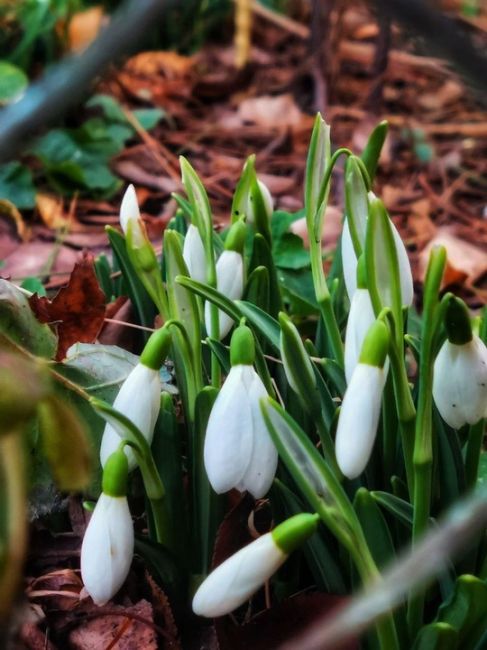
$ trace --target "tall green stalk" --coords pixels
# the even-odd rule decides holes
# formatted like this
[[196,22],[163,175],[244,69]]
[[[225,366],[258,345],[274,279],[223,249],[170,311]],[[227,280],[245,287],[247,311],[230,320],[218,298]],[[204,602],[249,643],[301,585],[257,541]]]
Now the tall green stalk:
[[[413,547],[424,533],[427,527],[430,514],[430,508],[432,485],[433,445],[432,410],[433,365],[434,361],[434,342],[438,325],[437,311],[439,304],[438,296],[446,260],[446,252],[443,246],[432,250],[425,279],[424,292],[424,303],[421,348],[420,352],[418,406],[416,419],[413,461],[414,475],[413,508]],[[423,623],[423,615],[425,592],[421,591],[411,595],[408,608],[408,621],[412,640]]]

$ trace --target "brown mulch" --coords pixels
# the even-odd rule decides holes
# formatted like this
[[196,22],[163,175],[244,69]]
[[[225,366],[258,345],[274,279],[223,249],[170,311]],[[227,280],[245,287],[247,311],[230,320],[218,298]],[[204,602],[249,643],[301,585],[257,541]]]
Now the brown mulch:
[[[325,107],[315,80],[321,74],[310,55],[309,32],[307,24],[287,18],[281,26],[259,16],[255,19],[250,60],[245,69],[236,71],[231,45],[208,45],[194,57],[183,57],[171,52],[144,52],[129,59],[121,69],[112,69],[98,85],[97,91],[111,93],[123,103],[131,120],[130,108],[158,105],[167,116],[149,135],[135,123],[139,137],[113,161],[112,168],[125,181],[134,183],[151,236],[157,240],[177,207],[170,192],[181,190],[178,156],[183,153],[196,168],[208,190],[216,221],[226,222],[233,192],[246,156],[256,152],[258,172],[272,191],[277,207],[294,212],[302,207],[303,174],[313,115],[318,108],[332,126],[332,145],[361,150],[373,125],[385,117],[391,126],[375,185],[407,241],[416,280],[422,280],[429,247],[436,243],[446,244],[449,254],[449,283],[458,285],[473,308],[486,299],[487,187],[487,119],[479,99],[443,62],[414,53],[414,46],[395,26],[387,70],[379,79],[373,72],[378,28],[374,17],[360,5],[339,5],[332,17],[331,43],[334,55],[326,67],[328,101]],[[79,250],[87,247],[96,254],[107,246],[103,225],[118,223],[119,196],[112,203],[78,199],[68,202],[40,195],[37,212],[30,221],[30,241],[8,240],[4,253],[5,265],[2,273],[15,279],[39,273],[51,259],[58,225],[67,225],[69,231],[57,240],[48,287],[57,288],[64,283]],[[487,42],[484,15],[469,21],[474,37]],[[342,208],[342,185],[338,175],[330,202]]]

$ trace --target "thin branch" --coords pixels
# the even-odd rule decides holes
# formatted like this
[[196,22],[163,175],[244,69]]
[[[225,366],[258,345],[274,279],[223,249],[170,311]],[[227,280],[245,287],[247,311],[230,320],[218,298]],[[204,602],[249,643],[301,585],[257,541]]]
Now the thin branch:
[[290,640],[281,646],[281,650],[338,650],[346,641],[358,636],[383,614],[392,610],[404,601],[410,591],[421,588],[446,569],[451,558],[461,551],[475,535],[487,525],[487,503],[485,490],[479,490],[476,494],[455,505],[437,528],[418,543],[414,551],[410,552],[384,572],[381,579],[353,599],[350,604],[339,611],[335,611],[300,636]]
[[92,44],[82,55],[67,57],[43,76],[40,80],[31,84],[22,99],[0,111],[0,163],[9,160],[25,145],[26,138],[41,126],[66,111],[68,107],[80,101],[93,79],[110,63],[131,48],[146,30],[158,23],[172,9],[181,4],[176,0],[133,0],[125,5],[114,15],[109,24]]

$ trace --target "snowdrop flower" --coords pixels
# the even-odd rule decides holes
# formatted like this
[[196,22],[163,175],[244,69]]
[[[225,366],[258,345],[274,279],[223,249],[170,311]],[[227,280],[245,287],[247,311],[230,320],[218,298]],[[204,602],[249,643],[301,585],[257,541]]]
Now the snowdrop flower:
[[100,606],[106,604],[118,591],[126,579],[131,565],[134,548],[134,534],[133,525],[126,497],[128,466],[127,458],[122,451],[116,451],[107,461],[103,475],[103,491],[97,503],[85,533],[81,550],[81,574],[86,589],[95,603]]
[[[232,226],[225,242],[225,249],[219,258],[216,265],[217,287],[218,291],[231,300],[237,300],[242,297],[244,285],[244,264],[242,255],[245,239],[246,229],[243,222],[239,221]],[[228,333],[232,327],[234,323],[233,319],[225,313],[220,310],[218,311],[219,323],[219,340],[223,339]],[[212,334],[211,311],[211,306],[209,302],[205,303],[205,324],[207,332],[211,337]]]
[[[414,291],[412,275],[410,264],[406,249],[397,229],[392,221],[390,221],[391,229],[395,244],[398,261],[401,292],[402,304],[407,306],[411,305],[413,301]],[[350,302],[357,288],[357,265],[358,263],[353,244],[349,226],[347,218],[343,227],[341,242],[342,263],[345,283]],[[384,299],[387,292],[386,290],[389,285],[389,280],[385,260],[378,259],[376,263],[378,269],[383,269],[379,279],[379,291]],[[361,224],[357,229],[362,251],[365,245],[365,224]],[[369,192],[369,202],[378,200],[372,192]],[[386,299],[383,306],[389,306]]]
[[127,189],[122,200],[120,211],[120,223],[123,231],[126,237],[130,238],[132,245],[136,248],[141,248],[145,246],[147,242],[147,237],[145,232],[145,228],[141,219],[137,198],[134,186],[130,184]]
[[279,525],[271,532],[260,537],[226,560],[213,571],[200,586],[194,597],[192,605],[194,612],[198,615],[211,618],[224,615],[234,610],[247,600],[276,572],[289,556],[291,552],[303,544],[316,530],[318,523],[318,515],[302,513],[291,518]]
[[468,311],[464,302],[452,296],[447,307],[445,321],[445,327],[447,331],[447,339],[442,346],[434,364],[433,396],[436,405],[443,419],[453,428],[458,429],[466,424],[474,424],[487,415],[487,348],[481,339],[472,332]]
[[[257,179],[257,183],[260,190],[266,214],[269,221],[273,213],[274,207],[274,203],[273,198],[268,188],[261,180]],[[255,217],[254,202],[252,196],[252,192],[249,192],[247,203],[247,221],[252,225],[255,221]]]
[[206,257],[203,243],[197,227],[190,223],[184,240],[183,253],[183,257],[187,267],[190,277],[195,280],[204,283],[207,281],[206,265]]
[[384,323],[376,320],[369,329],[362,346],[358,364],[354,370],[344,397],[339,417],[335,442],[336,456],[339,468],[346,477],[353,479],[360,475],[367,465],[375,440],[381,407],[382,394],[386,378],[384,367],[389,341],[389,332]]
[[[150,445],[152,441],[155,424],[157,420],[160,408],[160,385],[159,370],[166,356],[171,341],[169,331],[165,327],[153,333],[149,339],[143,351],[139,362],[127,376],[113,404],[113,408],[129,418],[140,430]],[[108,459],[116,450],[120,443],[120,437],[116,430],[111,424],[107,422],[103,435],[100,450],[100,460],[103,467]],[[126,447],[125,452],[129,465],[129,471],[133,470],[137,464],[132,448]]]
[[353,372],[358,363],[363,342],[368,331],[371,326],[375,321],[375,317],[370,295],[366,287],[365,272],[365,262],[363,254],[358,262],[357,271],[357,281],[358,287],[354,293],[351,302],[346,329],[344,355],[345,371],[347,383],[350,383]]
[[277,451],[270,437],[260,409],[259,401],[263,397],[267,397],[267,392],[260,378],[252,366],[255,355],[255,346],[253,336],[248,326],[241,325],[234,332],[231,342],[231,359],[232,367],[213,406],[208,422],[204,447],[204,462],[209,481],[216,493],[223,493],[235,488],[242,492],[247,490],[256,498],[262,498],[269,489],[275,474],[277,463]]

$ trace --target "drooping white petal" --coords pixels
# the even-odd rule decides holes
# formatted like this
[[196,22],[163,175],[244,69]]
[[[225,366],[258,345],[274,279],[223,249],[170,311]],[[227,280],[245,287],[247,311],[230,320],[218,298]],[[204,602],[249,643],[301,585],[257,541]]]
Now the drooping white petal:
[[402,305],[408,306],[412,305],[414,293],[413,281],[411,267],[406,249],[404,244],[396,227],[391,220],[391,226],[395,244],[398,260],[400,280]]
[[[260,189],[267,216],[270,219],[273,213],[274,205],[273,198],[268,188],[261,180],[257,179],[258,184]],[[247,221],[252,224],[255,220],[254,205],[249,194],[249,198],[247,206]]]
[[146,242],[141,227],[141,217],[136,194],[134,186],[131,183],[128,187],[123,197],[120,209],[120,223],[125,235],[127,236],[130,230],[134,247],[140,247]]
[[338,422],[335,445],[337,462],[343,474],[351,479],[360,475],[367,465],[375,440],[380,413],[382,394],[386,376],[383,368],[359,363],[353,373],[343,400]]
[[[243,259],[239,252],[231,250],[224,250],[216,264],[217,284],[217,290],[233,301],[241,298],[243,293]],[[219,339],[223,339],[233,326],[234,320],[219,309]],[[205,305],[205,323],[208,334],[211,334],[211,312],[208,300]]]
[[348,296],[351,301],[357,288],[357,260],[354,249],[349,227],[347,219],[345,219],[343,226],[341,241],[341,249],[342,265],[345,284]]
[[279,568],[284,562],[288,556],[281,551],[274,541],[271,533],[267,533],[239,551],[216,568],[201,585],[195,595],[192,603],[193,611],[198,615],[210,618],[224,615],[232,611],[251,597]]
[[[140,430],[150,445],[151,444],[155,425],[160,410],[160,385],[159,372],[149,368],[140,363],[134,367],[123,383],[112,407],[120,412],[131,420]],[[103,467],[108,458],[118,447],[121,441],[120,437],[113,427],[107,422],[103,435],[100,450],[100,460]],[[133,470],[137,464],[132,450],[127,445],[124,450],[129,462],[129,470]]]
[[131,565],[134,548],[134,538],[133,525],[126,497],[112,497],[102,493],[97,503],[85,533],[81,550],[81,574],[86,589],[96,604],[101,606],[110,600],[117,592],[125,581]]
[[253,438],[252,410],[247,386],[251,383],[254,371],[251,366],[235,365],[231,370],[219,393],[211,411],[207,427],[204,449],[204,461],[208,478],[214,490],[218,493],[224,493],[236,486],[242,479],[249,464],[252,452]]
[[197,227],[192,224],[190,224],[184,240],[183,253],[183,257],[189,272],[191,278],[203,283],[207,281],[206,272],[206,258],[203,243]]
[[257,373],[252,369],[253,375],[251,384],[249,388],[249,400],[251,411],[253,442],[252,451],[246,471],[239,484],[235,486],[241,491],[248,490],[256,499],[261,498],[268,492],[275,475],[278,459],[278,454],[274,444],[268,432],[260,407],[260,399],[267,396],[267,392],[263,383]]
[[347,383],[350,383],[353,372],[358,363],[363,342],[368,330],[375,320],[375,317],[369,293],[367,289],[357,289],[353,295],[351,302],[346,331],[344,356],[345,366],[345,372]]
[[452,427],[457,429],[466,424],[474,424],[487,414],[487,348],[478,336],[474,335],[471,341],[462,345],[456,345],[446,339],[435,361],[434,368],[433,395],[435,403],[443,419]]
[[[407,252],[396,226],[390,221],[391,228],[397,253],[399,272],[402,304],[409,306],[413,303],[414,289],[411,268]],[[347,218],[343,226],[341,241],[342,266],[345,284],[348,296],[351,301],[357,288],[357,262]],[[384,306],[390,306],[392,302],[390,290],[390,276],[388,264],[383,250],[379,248],[375,260],[379,293]],[[362,249],[365,245],[365,239],[361,241]]]

